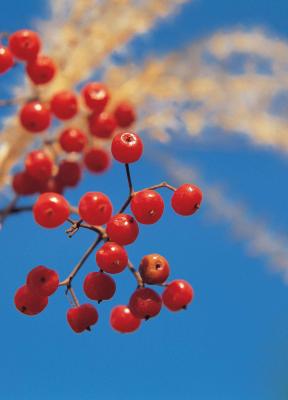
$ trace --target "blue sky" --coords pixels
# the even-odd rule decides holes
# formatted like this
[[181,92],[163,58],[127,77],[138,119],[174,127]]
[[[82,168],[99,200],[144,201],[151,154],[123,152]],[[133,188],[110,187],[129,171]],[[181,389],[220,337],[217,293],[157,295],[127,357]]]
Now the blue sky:
[[[14,290],[21,285],[30,269],[39,264],[57,269],[64,278],[93,239],[90,232],[80,232],[71,240],[66,239],[62,228],[52,231],[43,230],[34,224],[30,214],[9,219],[0,233],[1,267],[0,315],[1,319],[0,370],[1,374],[0,395],[5,400],[63,399],[100,400],[158,399],[205,400],[285,400],[288,395],[288,387],[285,373],[288,366],[288,290],[281,277],[270,272],[264,259],[247,256],[243,243],[232,238],[228,227],[223,223],[213,223],[207,218],[205,200],[201,211],[191,218],[180,218],[172,213],[169,206],[169,194],[164,194],[167,204],[165,216],[156,226],[143,228],[139,240],[129,247],[130,258],[137,264],[143,255],[152,252],[163,254],[171,262],[172,278],[184,278],[191,282],[195,290],[195,301],[186,312],[174,314],[164,310],[159,317],[145,323],[139,331],[132,335],[119,335],[108,327],[109,313],[112,305],[126,302],[135,284],[127,270],[117,280],[117,294],[113,301],[99,306],[99,322],[91,334],[75,335],[64,320],[68,304],[61,290],[51,299],[48,309],[36,318],[29,318],[16,312],[13,303]],[[173,143],[173,155],[199,168],[208,182],[223,184],[227,195],[248,205],[257,218],[263,218],[285,234],[288,221],[287,211],[287,161],[285,156],[268,149],[251,147],[245,138],[237,137],[228,140],[225,146],[202,145],[193,142]],[[260,26],[272,34],[287,40],[287,2],[255,1],[242,0],[238,2],[198,0],[186,6],[175,19],[160,23],[149,36],[134,44],[140,55],[148,51],[163,53],[210,34],[219,29]],[[23,2],[12,1],[1,4],[1,30],[9,31],[30,26],[35,18],[48,16],[45,2],[31,1]],[[67,195],[75,204],[85,190],[98,190],[109,194],[117,205],[126,194],[124,169],[115,164],[105,176],[98,178],[87,176],[79,189]],[[141,188],[170,178],[147,157],[132,169],[135,186]],[[82,270],[76,284],[81,302],[86,298],[81,293],[81,283],[86,273]],[[7,95],[6,80],[1,78],[1,95]],[[92,256],[86,267],[86,271],[91,271],[96,267]]]

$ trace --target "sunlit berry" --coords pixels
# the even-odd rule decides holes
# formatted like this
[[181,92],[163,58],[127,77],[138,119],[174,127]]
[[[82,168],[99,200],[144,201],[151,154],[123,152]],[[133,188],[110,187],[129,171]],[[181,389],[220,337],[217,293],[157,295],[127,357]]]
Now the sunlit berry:
[[143,190],[136,193],[132,198],[131,205],[131,209],[137,221],[143,224],[152,224],[158,221],[161,217],[163,213],[164,209],[164,202],[160,194],[153,190]]
[[133,106],[129,103],[125,101],[119,103],[115,109],[114,112],[114,116],[117,122],[117,125],[122,128],[127,128],[129,127],[135,122],[136,118],[135,110]]
[[162,295],[163,304],[171,311],[178,311],[182,309],[185,309],[188,304],[193,300],[194,294],[193,288],[191,286],[187,281],[183,280],[175,280],[168,284],[164,291]]
[[115,118],[111,115],[105,112],[100,113],[102,114],[95,113],[97,114],[93,113],[89,118],[89,126],[90,132],[93,136],[104,139],[109,139],[113,134],[113,133],[117,126]]
[[37,180],[42,181],[46,181],[50,176],[51,178],[53,167],[53,162],[51,158],[44,151],[40,150],[34,150],[29,153],[26,158],[25,162],[25,166],[26,170],[30,176]]
[[17,290],[14,297],[14,303],[16,307],[20,312],[30,316],[38,314],[45,309],[48,304],[48,297],[44,296],[40,296],[31,291],[25,284]]
[[67,313],[67,320],[70,326],[76,333],[80,333],[84,331],[89,329],[92,325],[96,324],[98,320],[98,313],[96,309],[93,305],[89,304],[82,304],[82,305],[75,307],[69,309]]
[[26,282],[27,287],[35,294],[41,296],[49,296],[53,294],[57,290],[59,283],[59,278],[57,272],[44,266],[37,266],[29,272]]
[[125,248],[114,242],[106,242],[96,253],[96,261],[100,269],[104,270],[104,271],[112,274],[116,274],[122,272],[126,267],[128,263],[128,256]]
[[11,52],[8,48],[1,46],[0,47],[0,74],[7,72],[14,64],[14,62],[13,57]]
[[90,272],[86,277],[84,281],[83,288],[86,295],[89,299],[95,300],[99,302],[103,300],[108,300],[112,298],[116,290],[116,285],[113,279],[108,275],[104,273],[100,272]]
[[12,186],[14,191],[17,195],[21,195],[25,196],[32,195],[38,192],[39,188],[39,182],[32,178],[27,172],[28,171],[17,172],[13,177],[12,182]]
[[28,30],[20,30],[15,32],[9,36],[9,47],[14,56],[21,60],[28,61],[32,60],[36,57],[40,50],[41,46],[41,42],[38,33]]
[[175,212],[183,216],[193,215],[199,208],[202,201],[202,193],[200,189],[196,186],[192,184],[183,184],[174,192],[171,200],[171,204]]
[[107,224],[107,228],[106,230],[109,237],[111,241],[115,242],[121,245],[127,245],[133,243],[136,239],[138,235],[139,231],[138,225],[135,219],[131,215],[120,213],[122,214],[117,214],[111,218]]
[[82,90],[82,94],[86,105],[87,105],[87,107],[99,114],[104,110],[110,98],[110,96],[107,86],[99,82],[91,82],[84,86]]
[[56,73],[56,66],[53,60],[47,56],[43,55],[38,55],[35,59],[29,62],[26,67],[26,71],[29,77],[35,85],[45,84],[51,81],[55,75]]
[[82,219],[88,223],[92,225],[102,225],[107,223],[111,217],[113,209],[110,199],[104,194],[100,192],[88,192],[80,199],[79,206],[79,214]]
[[74,152],[82,152],[87,143],[87,138],[84,132],[76,128],[68,128],[61,132],[59,139],[59,142],[63,150],[67,152],[67,153]]
[[110,166],[111,162],[108,152],[103,149],[94,147],[92,147],[85,152],[84,159],[84,164],[85,166],[90,172],[95,173],[102,173],[106,171]]
[[113,329],[119,332],[124,333],[130,333],[135,331],[140,327],[141,323],[141,319],[140,319],[133,315],[129,308],[130,307],[128,307],[124,305],[120,305],[113,308],[110,315],[110,323]]
[[111,147],[112,154],[114,158],[118,161],[122,163],[131,163],[135,162],[139,160],[142,154],[143,150],[143,145],[142,141],[138,135],[134,133],[128,132],[124,132],[116,135],[113,139]]
[[139,268],[139,272],[142,278],[144,283],[151,284],[161,284],[165,282],[169,276],[170,270],[168,262],[164,257],[158,254],[150,254],[143,257],[140,264]]
[[137,289],[132,295],[129,302],[129,307],[131,311],[137,318],[144,319],[148,319],[155,316],[159,314],[162,306],[162,300],[158,293],[150,288],[146,288],[142,287]]
[[50,111],[46,105],[41,103],[37,101],[33,101],[25,104],[20,111],[20,121],[23,127],[27,130],[32,133],[37,133],[42,132],[47,129],[50,125],[51,121],[51,115]]
[[82,170],[81,166],[78,162],[74,161],[66,160],[62,160],[59,165],[58,174],[57,173],[57,178],[62,185],[65,186],[70,187],[74,187],[80,182],[82,175]]
[[78,110],[78,101],[76,95],[71,91],[66,90],[57,93],[53,96],[50,102],[50,104],[51,110],[56,117],[61,120],[67,120],[72,118],[77,114]]
[[42,226],[46,228],[54,228],[59,226],[63,224],[69,216],[70,211],[69,208],[69,204],[64,197],[59,194],[55,193],[51,193],[47,192],[49,193],[44,193],[39,196],[33,207],[33,211],[34,217],[37,223]]

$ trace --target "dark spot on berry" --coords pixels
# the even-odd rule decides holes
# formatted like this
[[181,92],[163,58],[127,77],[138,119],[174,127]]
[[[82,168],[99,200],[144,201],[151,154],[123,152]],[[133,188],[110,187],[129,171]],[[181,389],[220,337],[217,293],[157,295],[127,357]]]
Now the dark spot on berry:
[[147,316],[146,314],[145,319],[147,322],[150,318],[150,316],[148,315]]
[[21,309],[22,313],[23,312],[27,311],[27,307],[26,306],[22,306]]
[[134,223],[134,218],[132,217],[130,217],[129,221],[130,223]]
[[42,283],[46,282],[46,278],[45,277],[41,277],[40,280]]
[[161,268],[161,264],[159,263],[158,262],[155,266],[156,269],[160,269]]

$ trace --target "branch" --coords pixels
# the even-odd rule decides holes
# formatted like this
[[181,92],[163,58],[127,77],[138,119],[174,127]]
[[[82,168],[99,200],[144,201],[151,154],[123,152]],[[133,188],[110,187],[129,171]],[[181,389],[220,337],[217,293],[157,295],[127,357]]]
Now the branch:
[[135,278],[137,282],[139,288],[140,287],[144,287],[144,284],[142,278],[140,274],[135,268],[131,262],[132,261],[128,260],[128,264],[127,265],[130,271],[131,271]]
[[131,201],[134,193],[134,191],[131,176],[129,164],[125,164],[125,168],[128,184],[129,190],[129,194],[127,199],[123,205],[120,209],[118,213],[122,213],[127,208]]

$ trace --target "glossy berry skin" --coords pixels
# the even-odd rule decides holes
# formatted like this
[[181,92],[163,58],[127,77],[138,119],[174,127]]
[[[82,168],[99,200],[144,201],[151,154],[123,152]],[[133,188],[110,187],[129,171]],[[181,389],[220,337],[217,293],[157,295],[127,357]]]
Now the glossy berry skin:
[[69,204],[64,197],[56,193],[44,193],[39,196],[33,207],[33,212],[35,220],[38,224],[46,228],[54,228],[59,226],[63,224],[69,216],[70,212],[69,208]]
[[140,327],[141,323],[141,319],[138,318],[132,314],[131,310],[127,306],[123,305],[120,305],[113,308],[110,315],[110,323],[113,329],[121,333],[130,333],[135,331]]
[[79,163],[75,161],[64,160],[63,159],[59,165],[59,167],[57,177],[57,178],[62,185],[62,186],[73,187],[78,186],[76,185],[80,182],[82,175],[82,169]]
[[56,73],[56,66],[52,59],[44,55],[38,55],[36,58],[27,64],[26,69],[27,74],[34,84],[38,85],[45,84],[51,81],[55,75]]
[[112,205],[109,198],[104,194],[100,192],[88,192],[80,199],[79,206],[79,214],[82,219],[88,223],[92,225],[102,225],[107,223],[111,217],[113,209]]
[[62,148],[62,149],[68,153],[74,152],[81,153],[86,145],[87,143],[87,138],[84,132],[76,128],[68,128],[61,132],[59,139],[59,142]]
[[93,305],[89,304],[83,304],[77,307],[70,308],[67,313],[67,320],[70,326],[76,333],[80,333],[88,329],[89,331],[90,326],[91,326],[97,323],[98,319],[98,313],[96,309]]
[[90,272],[86,277],[84,281],[83,289],[87,297],[91,299],[99,302],[104,300],[108,300],[112,298],[116,290],[116,285],[113,279],[108,275],[104,273],[100,272]]
[[100,113],[102,114],[94,113],[89,117],[89,126],[90,132],[93,136],[104,139],[108,139],[112,136],[115,129],[116,129],[117,125],[115,118],[111,115],[105,112]]
[[33,292],[25,285],[17,290],[14,297],[14,303],[16,307],[20,312],[30,316],[38,314],[45,309],[48,304],[48,297],[38,295]]
[[174,192],[171,200],[171,204],[175,212],[183,216],[188,216],[194,214],[199,208],[201,204],[202,200],[202,193],[200,189],[196,186],[192,184],[183,184]]
[[165,282],[169,276],[170,272],[168,261],[162,256],[158,254],[150,254],[143,257],[140,264],[139,268],[139,272],[142,278],[144,283],[151,284],[161,284]]
[[133,163],[139,160],[143,152],[143,145],[142,141],[138,135],[134,133],[127,132],[123,132],[116,135],[113,139],[111,147],[112,154],[114,158],[118,161],[122,163]]
[[76,95],[71,91],[69,91],[65,90],[67,91],[62,91],[55,94],[52,98],[50,102],[50,104],[51,110],[56,117],[61,120],[68,120],[72,118],[77,114],[78,110],[78,101]]
[[131,126],[135,121],[136,120],[136,116],[134,108],[130,103],[126,102],[122,101],[124,102],[119,103],[115,109],[114,112],[114,116],[117,122],[117,125],[122,128],[127,128]]
[[12,185],[14,192],[18,195],[26,196],[35,194],[38,192],[39,188],[39,182],[32,178],[27,172],[28,171],[23,171],[17,173],[13,176]]
[[59,282],[59,278],[57,272],[44,266],[37,266],[29,272],[27,277],[26,284],[30,291],[37,295],[46,297],[52,295],[58,288]]
[[162,295],[163,304],[171,311],[178,311],[182,309],[185,309],[188,304],[193,300],[194,294],[193,288],[191,286],[187,281],[183,280],[175,280],[170,283],[165,289]]
[[36,101],[33,102],[30,102],[25,104],[22,108],[20,112],[20,121],[23,127],[28,131],[32,133],[37,133],[45,131],[50,125],[51,121],[51,117],[50,110],[46,106],[46,105]]
[[8,48],[1,46],[0,47],[0,74],[7,72],[14,64],[14,62],[13,57],[11,52]]
[[159,314],[162,306],[162,300],[158,293],[151,289],[142,287],[136,290],[132,295],[129,302],[129,307],[132,313],[138,318],[142,319],[146,319],[146,320]]
[[48,180],[50,176],[51,178],[53,167],[53,162],[52,160],[44,151],[40,150],[34,150],[27,155],[25,162],[25,167],[28,174],[33,178],[42,182]]
[[14,56],[19,59],[25,61],[30,61],[35,59],[40,50],[41,46],[41,42],[39,37],[37,33],[29,30],[19,30],[12,34],[9,38],[9,47]]
[[116,274],[122,272],[126,267],[128,263],[128,256],[125,248],[114,242],[106,242],[96,253],[96,261],[100,269],[111,274]]
[[111,162],[108,153],[104,150],[100,148],[93,147],[86,151],[84,157],[84,164],[87,169],[91,172],[96,174],[105,172],[110,166]]
[[132,198],[131,205],[131,209],[137,221],[143,224],[152,224],[157,222],[161,217],[163,213],[164,209],[164,202],[162,198],[159,193],[158,193],[153,190],[144,190],[136,193]]
[[120,245],[127,245],[133,243],[137,238],[139,231],[138,225],[135,219],[130,215],[121,213],[123,214],[118,214],[113,216],[107,224],[106,230],[109,237],[111,241],[118,243]]
[[86,85],[82,90],[82,94],[84,99],[84,101],[88,108],[94,111],[99,114],[104,110],[110,98],[110,96],[107,86],[99,82],[91,82]]

